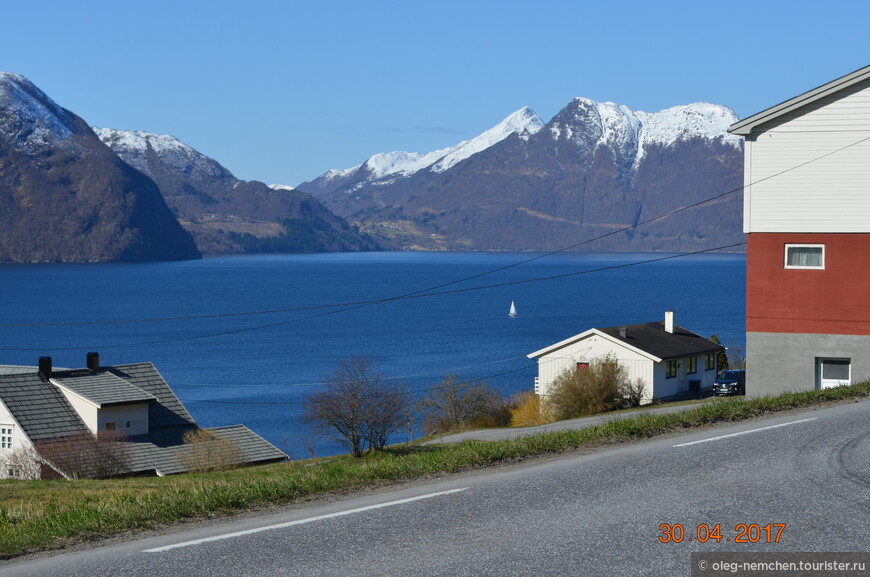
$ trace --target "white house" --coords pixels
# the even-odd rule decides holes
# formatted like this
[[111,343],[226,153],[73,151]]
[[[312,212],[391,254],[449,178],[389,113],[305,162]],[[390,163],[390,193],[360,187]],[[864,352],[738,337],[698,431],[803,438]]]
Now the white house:
[[640,379],[646,384],[646,392],[643,396],[645,403],[686,392],[712,387],[717,374],[718,356],[724,347],[675,324],[673,311],[666,311],[664,321],[604,328],[593,328],[529,354],[527,357],[538,360],[538,376],[535,381],[535,393],[545,397],[554,379],[566,370],[581,370],[595,360],[610,355],[626,367],[630,381]]
[[[143,363],[101,367],[97,353],[88,353],[86,369],[53,369],[51,357],[40,357],[38,367],[0,367],[0,478],[15,477],[33,478],[49,474],[67,477],[73,476],[65,463],[94,468],[94,460],[118,457],[114,474],[127,475],[164,475],[189,471],[191,447],[185,443],[185,433],[202,431],[152,363]],[[230,443],[240,465],[285,460],[285,454],[243,425],[205,429],[218,443]],[[111,441],[99,440],[107,434],[111,435]]]

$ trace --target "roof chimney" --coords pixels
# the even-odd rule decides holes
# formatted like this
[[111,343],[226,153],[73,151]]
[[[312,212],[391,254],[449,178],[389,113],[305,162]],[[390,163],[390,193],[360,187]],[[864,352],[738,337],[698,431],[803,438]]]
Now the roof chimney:
[[627,338],[627,327],[621,327],[620,326],[619,331],[620,338],[625,339]]
[[93,371],[97,371],[100,367],[99,352],[89,352],[86,356],[86,365],[89,370]]
[[664,330],[669,333],[674,333],[674,311],[669,310],[665,312]]
[[46,381],[50,379],[52,375],[52,358],[48,356],[39,357],[38,372],[40,378]]

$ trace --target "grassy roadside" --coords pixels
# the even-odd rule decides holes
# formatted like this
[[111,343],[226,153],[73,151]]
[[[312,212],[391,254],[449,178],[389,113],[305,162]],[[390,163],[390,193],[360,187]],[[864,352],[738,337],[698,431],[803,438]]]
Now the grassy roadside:
[[845,387],[751,399],[731,399],[705,403],[693,409],[671,414],[639,413],[585,429],[537,434],[517,439],[491,442],[469,441],[452,445],[404,445],[361,459],[341,457],[314,464],[295,462],[218,473],[194,474],[160,478],[62,481],[0,481],[0,560],[39,550],[56,549],[132,530],[148,529],[189,519],[205,518],[247,509],[285,503],[328,492],[347,491],[378,484],[454,472],[536,456],[629,441],[720,422],[737,421],[780,411],[870,396],[870,382]]

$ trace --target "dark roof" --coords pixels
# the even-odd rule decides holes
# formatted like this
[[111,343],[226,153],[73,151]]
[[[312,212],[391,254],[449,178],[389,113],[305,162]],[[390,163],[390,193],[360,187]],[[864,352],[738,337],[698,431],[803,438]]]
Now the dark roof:
[[[603,328],[598,330],[617,340],[625,343],[662,359],[667,359],[713,352],[722,351],[724,347],[678,325],[674,325],[674,333],[669,333],[664,330],[664,322],[656,322]],[[625,339],[619,335],[624,328],[626,335]]]
[[30,373],[0,375],[0,400],[32,441],[37,441],[56,438],[82,435],[90,431],[57,387],[50,383],[41,379],[34,369]]
[[153,402],[157,400],[155,396],[146,392],[127,381],[105,370],[94,371],[87,369],[70,371],[55,371],[52,375],[52,379],[69,390],[101,407],[115,405],[135,403]]

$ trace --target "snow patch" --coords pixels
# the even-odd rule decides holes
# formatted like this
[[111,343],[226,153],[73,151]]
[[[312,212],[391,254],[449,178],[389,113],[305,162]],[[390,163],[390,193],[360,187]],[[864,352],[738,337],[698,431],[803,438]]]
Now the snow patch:
[[4,72],[0,72],[0,128],[11,136],[22,137],[26,141],[25,148],[29,148],[34,144],[45,144],[65,139],[75,132],[73,115],[59,106],[43,92],[23,76]]

